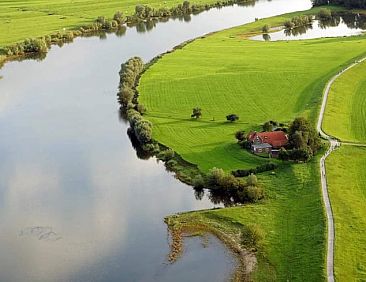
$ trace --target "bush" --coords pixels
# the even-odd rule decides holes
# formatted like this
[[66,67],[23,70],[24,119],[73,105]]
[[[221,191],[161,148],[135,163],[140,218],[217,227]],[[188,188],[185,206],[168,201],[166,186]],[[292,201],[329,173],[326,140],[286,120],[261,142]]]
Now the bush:
[[256,175],[254,175],[253,173],[249,175],[247,179],[247,185],[252,186],[256,186],[258,182]]
[[197,119],[201,117],[202,116],[202,112],[201,108],[197,107],[195,107],[194,109],[193,107],[191,118],[195,118]]
[[255,224],[244,228],[243,232],[242,233],[242,245],[246,247],[247,248],[253,248],[253,247],[257,248],[258,246],[264,238],[264,234],[265,234],[263,230],[259,225]]
[[238,120],[239,120],[239,116],[238,116],[235,114],[231,114],[226,116],[227,121],[234,122]]
[[158,155],[157,157],[161,160],[164,161],[168,161],[174,158],[175,154],[175,152],[171,149],[166,149],[168,150],[161,151]]
[[263,192],[262,188],[255,186],[248,186],[246,190],[247,196],[248,201],[253,202],[257,202],[259,200],[263,198]]
[[145,106],[141,104],[138,104],[137,107],[136,106],[138,112],[142,115],[146,113],[146,111],[147,111]]
[[319,12],[318,15],[319,18],[324,20],[329,19],[333,18],[332,17],[332,14],[330,10],[326,8],[321,8]]
[[151,142],[152,140],[152,126],[151,122],[148,121],[143,119],[139,119],[135,124],[134,129],[135,134],[137,138],[141,144],[145,144]]
[[165,164],[166,168],[169,170],[174,170],[177,166],[178,165],[177,161],[176,161],[172,159],[168,160]]
[[262,33],[268,33],[270,30],[270,26],[267,24],[265,24],[262,28]]
[[264,172],[269,171],[275,170],[278,166],[277,164],[269,162],[269,163],[264,164],[256,167],[255,169],[243,170],[237,170],[232,172],[232,174],[236,177],[245,177],[250,175],[251,174],[255,174]]
[[239,141],[238,142],[244,141],[246,139],[245,132],[241,130],[239,132],[238,130],[235,134],[235,138]]
[[193,179],[192,182],[193,187],[197,189],[201,189],[205,187],[205,181],[201,174],[196,175]]
[[289,20],[284,23],[284,27],[287,29],[291,29],[295,27],[295,24],[291,21]]

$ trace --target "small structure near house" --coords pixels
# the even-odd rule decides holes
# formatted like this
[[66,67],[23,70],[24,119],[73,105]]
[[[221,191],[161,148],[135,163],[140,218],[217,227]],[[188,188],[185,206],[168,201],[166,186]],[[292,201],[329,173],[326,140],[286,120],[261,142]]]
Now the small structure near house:
[[247,137],[247,140],[250,142],[251,146],[250,146],[252,153],[259,155],[269,155],[273,157],[277,157],[279,152],[279,148],[286,146],[288,143],[288,137],[286,133],[282,131],[273,131],[271,132],[250,132]]

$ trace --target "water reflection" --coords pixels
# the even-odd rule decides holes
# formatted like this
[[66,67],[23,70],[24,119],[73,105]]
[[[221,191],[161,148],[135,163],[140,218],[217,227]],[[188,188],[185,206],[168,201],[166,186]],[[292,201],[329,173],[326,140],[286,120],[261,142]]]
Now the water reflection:
[[[224,281],[233,269],[232,263],[220,242],[215,242],[208,248],[198,248],[199,240],[192,238],[182,261],[174,265],[165,264],[169,250],[166,227],[163,222],[164,216],[178,212],[215,207],[207,192],[193,193],[192,189],[179,182],[154,159],[139,160],[126,133],[128,126],[120,120],[119,106],[116,101],[120,64],[136,54],[147,61],[183,42],[206,33],[252,21],[257,17],[261,18],[293,11],[310,8],[312,2],[305,0],[274,0],[270,2],[260,0],[255,6],[245,7],[236,6],[212,10],[191,17],[190,23],[173,19],[166,23],[155,23],[155,28],[146,33],[138,33],[135,27],[121,31],[121,35],[104,33],[101,38],[91,37],[76,38],[73,44],[67,44],[60,48],[54,45],[43,61],[30,60],[8,63],[0,71],[2,78],[0,82],[0,226],[0,281]],[[54,233],[61,238],[57,240],[39,240],[39,238],[55,238]]]
[[366,17],[365,15],[349,13],[339,13],[337,14],[333,14],[331,18],[327,19],[319,19],[313,20],[312,24],[297,27],[290,29],[285,29],[280,31],[267,34],[258,35],[251,38],[253,40],[268,41],[291,40],[295,40],[310,39],[326,37],[333,37],[348,36],[361,35],[366,29]]

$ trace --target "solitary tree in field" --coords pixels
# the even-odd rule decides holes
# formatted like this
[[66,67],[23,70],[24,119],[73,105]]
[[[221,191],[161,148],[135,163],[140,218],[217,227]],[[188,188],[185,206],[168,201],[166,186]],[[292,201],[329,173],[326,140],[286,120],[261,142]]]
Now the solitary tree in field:
[[262,32],[264,33],[268,33],[270,29],[270,26],[267,24],[262,27]]
[[235,114],[231,114],[226,116],[227,121],[234,122],[238,120],[239,120],[239,116],[238,116]]
[[201,117],[202,116],[202,112],[201,108],[197,107],[195,107],[194,109],[193,107],[193,111],[191,117],[191,118],[195,118],[197,119]]

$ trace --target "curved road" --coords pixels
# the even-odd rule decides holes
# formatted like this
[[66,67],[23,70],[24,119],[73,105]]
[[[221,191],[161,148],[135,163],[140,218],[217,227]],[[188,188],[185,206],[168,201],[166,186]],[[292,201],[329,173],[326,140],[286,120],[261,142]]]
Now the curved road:
[[[331,204],[328,193],[328,189],[326,177],[326,169],[325,162],[327,157],[336,149],[342,144],[338,139],[327,134],[322,130],[322,126],[324,114],[331,86],[338,77],[348,70],[360,63],[366,60],[366,57],[352,64],[331,78],[331,79],[327,84],[324,93],[320,112],[317,125],[317,130],[322,138],[326,139],[330,142],[330,146],[328,150],[320,160],[321,180],[322,190],[322,194],[325,208],[326,212],[328,229],[327,244],[327,280],[330,282],[334,282],[334,240],[335,236],[334,221],[332,209]],[[345,145],[366,147],[366,144],[360,144],[356,143],[344,142],[343,144]]]

